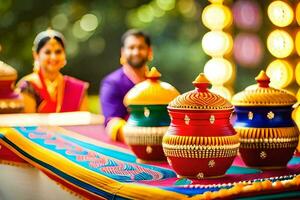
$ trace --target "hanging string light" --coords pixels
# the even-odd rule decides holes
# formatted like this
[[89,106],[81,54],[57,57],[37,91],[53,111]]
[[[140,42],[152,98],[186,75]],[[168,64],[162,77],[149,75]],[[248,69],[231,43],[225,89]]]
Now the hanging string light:
[[234,72],[232,63],[222,57],[228,55],[232,52],[233,46],[233,40],[231,35],[222,30],[231,26],[233,19],[231,11],[227,6],[223,5],[223,1],[219,0],[210,0],[211,4],[204,8],[202,15],[202,21],[205,26],[211,30],[205,34],[202,39],[202,45],[204,52],[208,55],[212,57],[204,66],[204,72],[206,76],[212,84],[211,90],[216,93],[230,100],[233,92],[223,85],[230,80]]
[[274,57],[279,58],[285,58],[289,56],[292,52],[294,48],[294,43],[293,39],[290,34],[283,30],[273,30],[269,35],[267,39],[267,47],[270,52]]
[[[292,64],[287,60],[292,54],[294,50],[295,45],[294,44],[294,40],[290,34],[290,30],[287,28],[284,30],[280,29],[276,29],[271,32],[268,36],[267,41],[267,47],[269,51],[276,59],[269,64],[266,71],[271,80],[271,85],[276,88],[284,88],[291,84],[293,80],[294,74],[294,70]],[[286,1],[282,1],[278,0],[270,3],[268,7],[268,16],[270,20],[276,27],[288,27],[293,22],[294,18],[294,12],[292,6]]]

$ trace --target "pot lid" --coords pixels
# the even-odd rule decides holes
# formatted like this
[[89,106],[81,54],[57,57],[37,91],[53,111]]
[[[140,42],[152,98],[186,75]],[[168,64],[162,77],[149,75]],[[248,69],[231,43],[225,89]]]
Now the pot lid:
[[193,82],[193,84],[196,88],[193,90],[185,93],[175,98],[174,100],[169,103],[168,109],[185,110],[232,110],[233,108],[232,104],[227,100],[219,95],[209,91],[208,87],[210,84],[209,80],[205,77],[204,73],[201,73]]
[[257,84],[248,87],[243,91],[236,94],[232,99],[232,104],[236,106],[289,106],[295,104],[297,101],[296,96],[291,93],[285,90],[280,89],[276,89],[272,87],[269,86],[270,80],[270,79],[264,71],[261,71],[257,77],[255,79],[257,82]]
[[0,62],[0,80],[16,80],[17,78],[17,71],[12,67],[5,63],[1,61]]
[[159,80],[161,76],[160,72],[154,67],[152,67],[150,71],[146,74],[146,80],[142,82],[135,85],[132,89],[128,91],[124,98],[124,104],[125,106],[134,105],[166,105],[172,100],[180,94],[173,86],[168,83]]

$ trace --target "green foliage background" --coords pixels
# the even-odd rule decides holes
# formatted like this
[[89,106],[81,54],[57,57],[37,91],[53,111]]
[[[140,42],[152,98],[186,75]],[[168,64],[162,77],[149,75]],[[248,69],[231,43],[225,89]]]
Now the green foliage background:
[[[51,27],[60,31],[65,35],[67,43],[66,47],[68,59],[67,65],[62,72],[81,79],[90,82],[89,94],[98,96],[99,83],[104,76],[119,67],[120,47],[120,37],[128,28],[139,28],[151,34],[154,50],[154,59],[150,66],[156,66],[163,74],[162,79],[178,88],[181,93],[193,88],[191,83],[198,74],[203,71],[203,67],[209,57],[202,52],[201,40],[207,29],[202,25],[201,18],[202,9],[210,2],[201,0],[197,1],[191,0],[68,0],[43,1],[39,0],[0,0],[0,59],[17,69],[20,77],[31,72],[33,60],[31,51],[33,39],[37,33]],[[239,91],[248,85],[254,83],[254,77],[261,68],[267,63],[265,59],[261,65],[253,69],[244,69],[237,67],[237,74],[235,84],[235,91]],[[80,20],[87,14],[92,14],[97,17],[98,25],[93,31],[84,31],[80,29]],[[91,98],[93,111],[97,100],[95,96]],[[258,34],[265,35],[265,29]],[[236,29],[232,29],[233,34]]]

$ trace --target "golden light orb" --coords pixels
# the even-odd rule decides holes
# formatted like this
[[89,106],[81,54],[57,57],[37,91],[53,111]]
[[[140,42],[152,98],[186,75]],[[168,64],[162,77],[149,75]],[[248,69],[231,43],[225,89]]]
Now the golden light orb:
[[208,28],[212,30],[221,30],[231,25],[232,21],[232,14],[229,8],[221,4],[211,4],[204,8],[204,9],[202,13],[202,21],[204,25]]
[[299,61],[296,66],[295,71],[295,75],[297,84],[300,85],[300,61]]
[[284,58],[288,56],[292,53],[294,47],[294,43],[293,39],[290,34],[283,30],[273,30],[269,35],[267,39],[267,47],[271,54],[277,58]]
[[205,34],[202,39],[202,47],[205,53],[213,57],[217,56],[221,56],[227,54],[231,52],[233,47],[233,40],[231,36],[227,33],[220,31],[210,31]]
[[300,30],[296,33],[295,40],[295,48],[298,55],[300,56]]
[[296,14],[296,20],[299,26],[300,26],[300,2],[299,2],[296,7],[295,16]]
[[228,81],[231,77],[233,73],[233,67],[231,63],[227,60],[223,58],[217,57],[219,58],[213,58],[211,59],[205,64],[204,69],[204,73],[207,78],[212,84],[213,85],[222,85]]
[[213,85],[210,90],[212,92],[217,94],[230,101],[233,95],[233,89],[225,86],[215,86]]
[[281,27],[285,27],[291,24],[293,20],[294,16],[294,14],[293,10],[289,4],[283,1],[273,1],[268,7],[268,16],[272,23],[277,26]]
[[209,0],[209,2],[214,3],[219,3],[219,4],[223,3],[224,0]]
[[288,62],[284,60],[282,60],[276,59],[268,65],[266,72],[267,74],[270,78],[270,86],[274,87],[275,88],[280,88],[278,89],[284,88],[290,84],[293,80],[293,78],[294,74],[292,65]]

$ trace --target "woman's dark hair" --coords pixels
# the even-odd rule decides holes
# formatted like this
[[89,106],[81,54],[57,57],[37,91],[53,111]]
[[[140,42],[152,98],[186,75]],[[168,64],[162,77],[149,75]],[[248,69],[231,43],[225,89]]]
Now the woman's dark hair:
[[133,36],[140,37],[144,38],[146,44],[150,47],[151,45],[151,40],[149,36],[149,35],[142,31],[134,29],[131,29],[127,31],[122,35],[121,39],[121,43],[122,47],[124,47],[125,41],[129,36]]
[[[47,36],[45,37],[40,40],[39,41],[36,45],[36,48],[35,50],[38,54],[42,47],[52,38],[48,36]],[[57,36],[53,36],[55,37],[51,37],[53,38],[59,43],[60,43],[63,48],[65,48],[64,42],[63,39]]]

